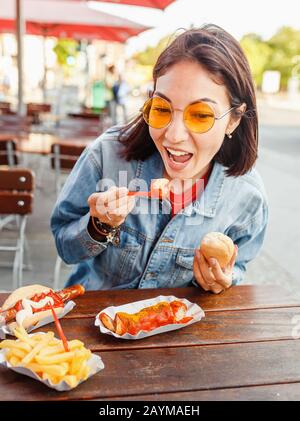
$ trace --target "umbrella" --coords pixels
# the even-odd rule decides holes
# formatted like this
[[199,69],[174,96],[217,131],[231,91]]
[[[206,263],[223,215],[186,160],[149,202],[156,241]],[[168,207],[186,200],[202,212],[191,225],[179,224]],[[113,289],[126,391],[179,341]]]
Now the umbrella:
[[[64,37],[68,37],[78,39],[100,39],[110,41],[124,42],[130,37],[138,34],[142,31],[148,28],[133,21],[105,13],[89,9],[85,2],[73,0],[22,0],[24,19],[26,23],[25,28],[27,34],[47,36]],[[0,0],[0,32],[16,32],[15,5],[14,1]]]
[[17,32],[18,54],[18,72],[19,76],[18,89],[18,111],[20,115],[24,114],[22,70],[22,62],[23,48],[22,41],[24,33],[47,36],[65,37],[69,37],[77,39],[100,39],[111,41],[125,42],[130,37],[136,35],[149,28],[131,20],[102,12],[90,10],[86,2],[75,0],[16,0],[14,1],[0,0],[0,32]]
[[[175,1],[173,0],[100,0],[98,1],[118,4],[122,4],[138,6],[149,7],[160,9],[164,9],[172,3]],[[76,1],[80,1],[82,0],[78,0]]]

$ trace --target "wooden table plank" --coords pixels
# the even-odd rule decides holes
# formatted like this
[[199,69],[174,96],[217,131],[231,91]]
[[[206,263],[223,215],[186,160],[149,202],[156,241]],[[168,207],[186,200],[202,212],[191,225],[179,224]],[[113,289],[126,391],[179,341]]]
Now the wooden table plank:
[[[292,339],[293,317],[300,315],[300,306],[295,308],[269,309],[237,311],[211,312],[207,312],[205,318],[200,321],[185,328],[139,340],[127,340],[119,339],[107,334],[102,334],[97,327],[94,326],[94,318],[71,319],[62,319],[61,323],[67,338],[71,339],[77,338],[83,341],[87,347],[93,351],[129,349],[188,346],[244,342],[250,342],[272,340]],[[50,324],[39,329],[39,331],[43,331],[52,330],[56,333],[54,324]]]
[[[120,290],[92,291],[88,291],[82,296],[74,300],[77,304],[73,311],[64,317],[68,318],[93,317],[107,306],[114,305],[119,305],[135,301],[146,299],[153,298],[159,295],[173,295],[179,298],[185,298],[200,305],[206,311],[215,311],[268,308],[300,306],[300,296],[293,296],[283,288],[279,286],[262,285],[258,286],[248,285],[240,285],[232,287],[223,293],[217,295],[205,292],[201,289],[196,287],[186,288],[160,289],[142,289]],[[6,292],[0,295],[0,306],[8,296]]]
[[165,393],[193,392],[203,390],[220,389],[300,382],[300,364],[299,360],[300,340],[238,344],[185,347],[132,350],[109,351],[100,353],[106,368],[72,391],[59,393],[31,379],[0,367],[0,380],[1,400],[15,400],[16,396],[22,400],[86,399],[124,397]]
[[270,293],[270,286],[254,286],[247,285],[233,287],[226,291],[218,295],[210,293],[206,293],[199,288],[150,289],[136,290],[125,290],[99,291],[87,292],[82,296],[76,300],[77,305],[75,309],[65,317],[91,317],[95,315],[106,307],[112,305],[119,305],[135,301],[152,298],[162,295],[173,295],[179,298],[185,298],[200,305],[204,311],[215,311],[234,310],[264,308],[270,308],[296,306],[300,306],[300,297],[291,296],[285,289],[276,286],[272,287],[272,293]]
[[[137,397],[132,397],[129,399],[136,401],[161,401],[165,402],[172,401],[300,401],[300,383],[289,383],[289,384],[243,387],[238,388],[218,389],[203,391],[199,391],[161,394],[145,395],[141,395]],[[114,398],[110,398],[110,401],[118,400],[120,401],[124,401],[128,400],[128,397],[118,397]],[[96,399],[97,401],[101,401],[101,399]]]

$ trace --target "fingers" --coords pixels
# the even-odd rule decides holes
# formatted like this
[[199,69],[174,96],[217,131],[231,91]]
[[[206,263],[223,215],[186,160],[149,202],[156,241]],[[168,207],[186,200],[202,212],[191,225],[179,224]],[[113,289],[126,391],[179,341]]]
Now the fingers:
[[205,291],[209,291],[209,288],[206,283],[202,276],[199,264],[199,258],[198,253],[199,255],[199,250],[196,250],[193,264],[193,270],[195,278],[197,282]]
[[108,205],[107,208],[106,214],[107,214],[111,217],[124,217],[124,218],[130,213],[133,208],[135,204],[135,202],[134,197],[132,197],[121,203],[117,204],[117,202],[113,202],[113,203]]
[[105,212],[112,212],[116,209],[122,208],[127,206],[127,205],[132,202],[128,199],[135,199],[132,197],[125,196],[125,197],[118,198],[115,200],[108,201],[103,203],[102,201],[97,202],[96,206],[98,211],[101,212],[104,204]]
[[208,262],[206,260],[200,251],[201,250],[196,250],[195,254],[194,265],[194,271],[195,277],[197,281],[202,287],[205,291],[211,291],[216,294],[218,294],[231,286],[231,276],[226,276],[223,272],[219,265],[215,266],[212,265]]
[[230,271],[226,274],[224,273],[216,259],[211,258],[209,261],[211,271],[217,283],[221,285],[224,289],[228,289],[231,286],[232,282],[231,275],[231,271]]
[[103,193],[106,194],[106,198],[107,202],[110,202],[118,199],[123,197],[127,197],[128,195],[128,190],[126,187],[122,187],[118,188],[116,186],[112,186],[108,191]]
[[200,251],[198,249],[195,251],[194,266],[194,272],[195,278],[199,285],[206,291],[211,291],[217,294],[223,291],[224,289],[221,285],[217,284],[211,273],[209,275],[208,279],[207,279],[205,274],[204,276],[203,269],[205,264],[207,267],[205,271],[204,272],[207,273],[208,267],[207,262],[203,262]]
[[235,245],[234,253],[229,263],[226,268],[222,269],[217,260],[212,258],[207,261],[200,251],[196,249],[195,255],[194,270],[197,282],[206,290],[214,291],[214,293],[218,293],[225,289],[228,289],[232,284],[232,280],[233,268],[237,257],[238,251],[238,247],[239,246]]
[[201,272],[206,282],[209,286],[213,286],[215,284],[216,280],[212,271],[206,260],[201,252],[200,253],[200,261],[199,261]]
[[103,192],[94,193],[88,198],[88,203],[90,207],[90,215],[99,218],[103,222],[112,225],[117,226],[124,222],[125,218],[132,210],[135,204],[135,198],[128,196],[128,189],[125,187],[118,188],[114,186],[107,191]]

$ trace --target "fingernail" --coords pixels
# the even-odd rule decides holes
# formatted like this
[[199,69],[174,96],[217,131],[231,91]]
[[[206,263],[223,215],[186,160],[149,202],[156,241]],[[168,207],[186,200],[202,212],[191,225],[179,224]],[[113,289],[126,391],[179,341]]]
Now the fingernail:
[[121,187],[119,191],[119,194],[120,192],[123,196],[124,195],[128,194],[128,188],[126,187]]
[[213,258],[210,259],[210,263],[212,266],[216,266],[217,262],[217,260]]

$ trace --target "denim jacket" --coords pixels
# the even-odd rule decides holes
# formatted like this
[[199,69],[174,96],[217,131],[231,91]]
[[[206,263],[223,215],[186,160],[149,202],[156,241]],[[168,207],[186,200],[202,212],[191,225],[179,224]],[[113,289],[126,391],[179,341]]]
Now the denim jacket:
[[137,198],[135,207],[121,226],[119,237],[113,242],[96,242],[89,234],[87,227],[90,215],[87,200],[94,191],[103,191],[114,183],[117,187],[125,186],[132,190],[137,190],[141,183],[145,183],[141,190],[150,188],[151,179],[163,177],[164,164],[158,151],[142,162],[134,160],[128,162],[118,156],[122,146],[117,139],[119,128],[111,128],[87,147],[77,162],[67,180],[59,196],[51,218],[51,225],[59,255],[68,264],[76,264],[75,268],[67,284],[81,283],[89,290],[112,289],[180,287],[197,285],[193,273],[193,262],[195,249],[199,247],[202,238],[207,232],[218,231],[229,236],[238,246],[238,254],[233,273],[233,285],[241,282],[248,262],[257,255],[262,245],[267,223],[268,212],[265,191],[260,177],[254,168],[244,176],[234,177],[226,176],[224,167],[215,162],[207,185],[200,197],[172,218],[170,214],[170,205],[168,201],[150,200],[146,198]]

